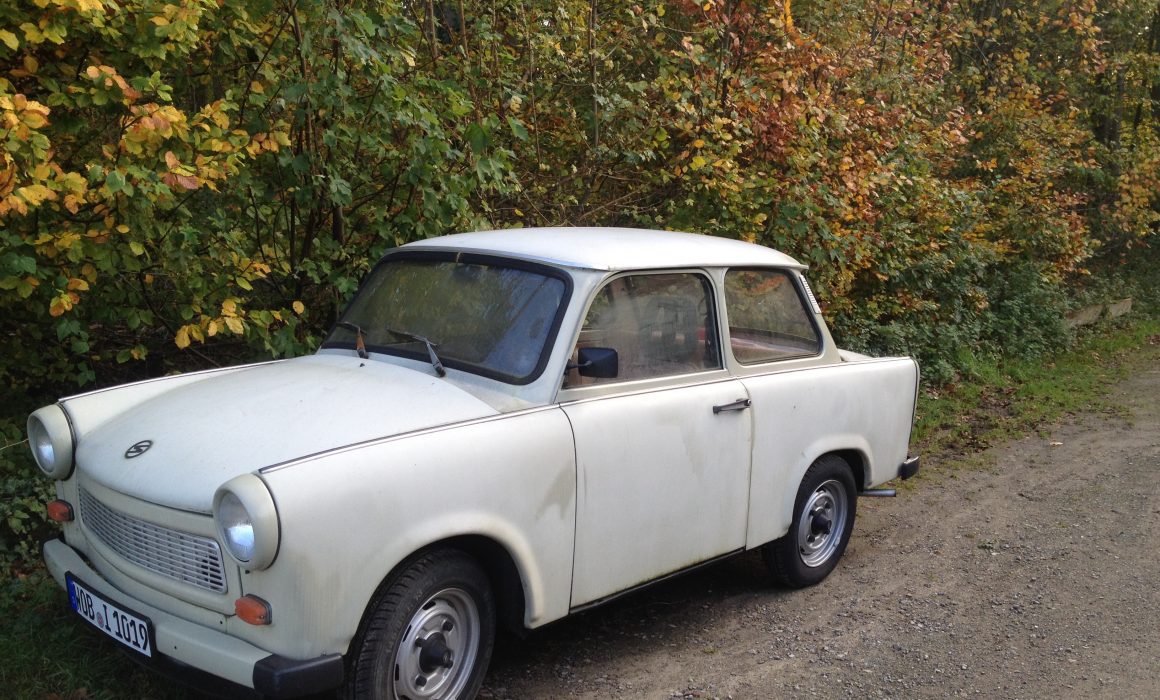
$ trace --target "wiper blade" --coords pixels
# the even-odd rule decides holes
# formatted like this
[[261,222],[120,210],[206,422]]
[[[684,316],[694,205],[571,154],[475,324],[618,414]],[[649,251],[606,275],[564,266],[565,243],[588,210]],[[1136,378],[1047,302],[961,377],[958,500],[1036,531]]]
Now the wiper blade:
[[350,322],[342,321],[338,321],[336,325],[356,332],[356,351],[360,358],[364,359],[368,359],[368,352],[365,345],[365,334],[359,325]]
[[384,328],[387,332],[413,340],[424,344],[427,350],[430,362],[436,373],[440,377],[446,376],[446,370],[434,350],[435,345],[426,337],[405,331],[402,331],[391,328]]

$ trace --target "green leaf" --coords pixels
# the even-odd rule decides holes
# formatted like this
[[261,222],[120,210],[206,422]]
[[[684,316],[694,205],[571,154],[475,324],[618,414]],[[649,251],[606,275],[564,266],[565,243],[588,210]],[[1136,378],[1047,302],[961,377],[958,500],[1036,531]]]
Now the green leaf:
[[111,193],[115,194],[125,189],[126,185],[127,184],[123,174],[117,170],[111,170],[105,179],[105,184]]
[[514,136],[521,141],[527,141],[529,138],[529,133],[523,122],[513,117],[509,116],[507,120]]
[[477,155],[483,154],[489,144],[490,140],[489,134],[478,123],[473,123],[467,126],[466,135],[469,143],[473,152]]

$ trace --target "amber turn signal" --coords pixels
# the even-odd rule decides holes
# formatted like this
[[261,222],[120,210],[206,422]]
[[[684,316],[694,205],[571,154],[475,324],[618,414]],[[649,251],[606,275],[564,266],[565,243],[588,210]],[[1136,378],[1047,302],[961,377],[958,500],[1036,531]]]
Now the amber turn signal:
[[267,625],[271,623],[271,608],[268,602],[259,597],[252,595],[245,595],[235,601],[235,612],[240,619],[252,625]]
[[61,500],[55,500],[47,503],[47,514],[49,519],[56,522],[70,522],[74,520],[74,512],[72,506],[68,502]]

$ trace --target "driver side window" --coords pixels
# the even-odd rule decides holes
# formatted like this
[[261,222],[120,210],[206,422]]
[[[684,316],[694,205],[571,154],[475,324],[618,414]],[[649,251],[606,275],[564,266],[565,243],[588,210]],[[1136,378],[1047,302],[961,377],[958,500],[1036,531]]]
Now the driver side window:
[[597,293],[583,324],[576,348],[610,348],[617,352],[619,369],[616,378],[581,377],[575,368],[567,373],[565,386],[570,387],[671,376],[721,368],[722,364],[717,341],[710,281],[703,276],[694,273],[631,274],[611,280]]

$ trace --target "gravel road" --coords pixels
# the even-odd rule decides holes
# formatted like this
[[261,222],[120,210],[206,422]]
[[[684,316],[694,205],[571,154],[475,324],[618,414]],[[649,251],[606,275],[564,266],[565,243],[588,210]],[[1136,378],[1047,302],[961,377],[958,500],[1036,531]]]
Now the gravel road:
[[1152,359],[1112,390],[1109,401],[1124,410],[1083,413],[1025,438],[987,450],[962,468],[927,458],[919,481],[894,499],[861,499],[853,539],[839,568],[824,583],[802,592],[770,589],[759,556],[747,554],[553,625],[523,640],[501,639],[482,698],[804,698],[813,697],[1160,698],[1160,409],[1160,347],[1150,347]]

